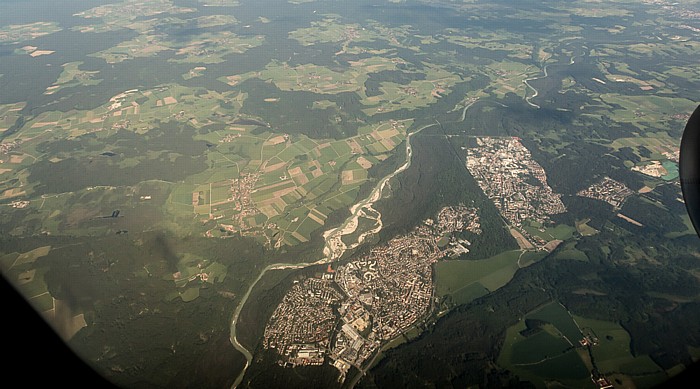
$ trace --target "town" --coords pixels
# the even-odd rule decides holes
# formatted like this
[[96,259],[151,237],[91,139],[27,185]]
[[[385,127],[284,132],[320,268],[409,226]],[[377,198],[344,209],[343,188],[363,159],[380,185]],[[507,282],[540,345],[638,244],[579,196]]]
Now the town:
[[578,196],[590,198],[607,202],[615,208],[616,210],[621,208],[622,204],[626,198],[633,194],[633,192],[623,184],[608,177],[604,177],[604,179],[588,188],[577,193]]
[[[457,232],[467,231],[474,234],[482,234],[477,208],[461,205],[443,208],[438,214],[436,220],[428,219],[408,233],[394,238],[356,259],[338,266],[335,270],[329,264],[328,271],[294,284],[277,307],[265,328],[263,347],[276,350],[280,356],[279,364],[284,366],[317,365],[324,362],[326,353],[334,361],[333,365],[341,371],[341,382],[351,365],[361,370],[384,343],[402,334],[429,314],[433,305],[434,295],[432,264],[452,253],[456,245],[448,245],[443,249],[437,245],[441,239],[454,240]],[[458,239],[459,248],[471,244],[463,239]]]
[[526,222],[535,222],[541,225],[552,224],[550,216],[566,212],[566,208],[561,199],[561,195],[554,192],[548,184],[546,174],[542,166],[532,159],[531,154],[521,143],[518,137],[476,137],[477,147],[469,147],[467,153],[466,164],[468,169],[488,198],[492,200],[501,214],[511,226],[518,229],[517,236],[523,235],[530,243],[541,245],[547,243],[540,238],[529,234],[522,228]]

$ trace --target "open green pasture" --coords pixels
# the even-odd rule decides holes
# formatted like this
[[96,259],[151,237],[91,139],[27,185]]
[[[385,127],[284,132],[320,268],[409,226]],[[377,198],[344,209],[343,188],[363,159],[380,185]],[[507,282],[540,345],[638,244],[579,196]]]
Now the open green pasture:
[[513,276],[518,268],[519,249],[505,252],[484,260],[447,260],[438,262],[435,266],[436,274],[436,290],[438,295],[442,296],[451,295],[457,300],[463,300],[468,297],[482,295],[483,290],[494,291],[507,283]]
[[583,337],[582,336],[581,332],[566,308],[557,302],[552,302],[532,312],[527,315],[528,318],[541,320],[553,324],[558,330],[564,336],[572,343],[574,344]]

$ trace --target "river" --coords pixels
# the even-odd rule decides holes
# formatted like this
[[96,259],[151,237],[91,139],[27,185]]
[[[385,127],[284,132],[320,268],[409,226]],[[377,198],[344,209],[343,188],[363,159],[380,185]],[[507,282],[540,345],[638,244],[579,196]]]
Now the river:
[[[539,79],[546,78],[548,77],[548,68],[549,64],[544,66],[543,71],[544,75],[540,77],[536,77],[523,80],[527,87],[528,87],[534,91],[534,94],[525,98],[526,102],[533,107],[538,109],[541,107],[536,104],[531,102],[530,100],[538,96],[538,90],[532,86],[529,82]],[[569,65],[573,65],[575,63],[575,59],[578,55],[573,54],[570,58]],[[585,55],[585,53],[581,55]]]
[[544,76],[542,77],[537,77],[523,80],[527,87],[531,88],[534,92],[535,93],[531,96],[526,97],[525,100],[528,104],[534,107],[539,109],[541,107],[540,106],[536,104],[531,102],[530,100],[538,96],[538,91],[528,82],[535,80],[548,77],[547,69],[549,65],[545,65],[543,70],[544,72]]
[[[266,266],[250,286],[233,313],[230,330],[230,340],[233,346],[245,356],[246,364],[233,384],[233,388],[238,387],[242,381],[246,371],[250,365],[253,357],[252,353],[239,342],[236,335],[236,325],[241,312],[254,287],[268,270],[291,269],[299,269],[332,261],[342,257],[346,250],[356,247],[364,240],[367,235],[378,232],[382,227],[381,214],[372,207],[381,197],[390,179],[409,168],[412,160],[412,149],[410,141],[412,136],[427,128],[438,124],[428,124],[413,132],[409,132],[406,137],[406,161],[393,172],[380,180],[369,195],[350,208],[351,214],[339,227],[328,230],[323,235],[326,242],[323,251],[324,257],[314,263],[277,263]],[[353,233],[358,226],[360,217],[376,220],[375,226],[366,232],[357,237],[357,241],[347,245],[342,241],[342,237]],[[473,103],[465,107],[465,111]]]

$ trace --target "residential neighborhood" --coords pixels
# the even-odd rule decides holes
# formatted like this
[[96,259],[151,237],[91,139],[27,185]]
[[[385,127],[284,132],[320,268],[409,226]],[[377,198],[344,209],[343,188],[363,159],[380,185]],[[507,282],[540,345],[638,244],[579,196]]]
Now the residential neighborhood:
[[[343,375],[351,365],[361,370],[382,344],[402,334],[429,314],[434,300],[433,270],[432,264],[451,253],[455,245],[445,245],[445,249],[438,247],[438,241],[445,238],[452,241],[454,233],[464,231],[480,234],[481,230],[477,208],[460,205],[442,208],[435,220],[429,218],[409,233],[396,237],[354,260],[340,265],[334,271],[330,265],[328,271],[294,284],[277,307],[265,328],[263,346],[277,351],[280,357],[279,363],[284,366],[310,365],[323,363],[326,353]],[[461,240],[460,246],[469,245],[469,241]]]

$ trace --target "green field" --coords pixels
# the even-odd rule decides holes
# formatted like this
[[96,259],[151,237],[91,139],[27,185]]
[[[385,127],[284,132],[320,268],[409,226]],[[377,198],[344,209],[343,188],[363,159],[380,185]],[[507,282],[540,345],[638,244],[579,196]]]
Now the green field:
[[578,354],[562,337],[553,334],[559,331],[551,325],[545,325],[542,330],[528,337],[524,337],[520,332],[526,329],[525,320],[521,321],[507,329],[503,346],[497,360],[499,366],[512,370],[524,380],[529,380],[539,387],[550,381],[558,381],[568,386],[575,387],[592,387],[588,370]]
[[678,98],[655,96],[630,96],[611,94],[603,94],[599,97],[604,103],[622,107],[613,110],[615,120],[623,122],[632,122],[643,128],[655,129],[647,123],[659,122],[676,114],[692,112],[697,105],[696,103],[686,99]]
[[560,381],[566,386],[585,388],[595,387],[590,379],[590,373],[579,356],[575,351],[572,350],[566,353],[538,364],[523,367],[523,369],[539,377],[546,377],[546,380],[553,380]]
[[0,43],[8,43],[12,44],[30,40],[57,32],[62,30],[58,23],[54,22],[36,22],[32,23],[19,25],[15,24],[2,26],[0,28]]
[[484,260],[447,260],[439,262],[435,265],[436,277],[436,291],[439,296],[453,295],[454,301],[467,302],[484,294],[484,291],[493,291],[505,285],[513,276],[518,268],[519,249],[505,252]]
[[535,222],[530,222],[531,226],[525,226],[523,227],[525,231],[534,236],[538,236],[547,241],[555,239],[561,240],[565,240],[570,238],[576,230],[575,228],[568,225],[562,224],[557,225],[554,227],[547,227],[544,231],[540,231],[540,227],[535,225],[531,225]]
[[590,220],[591,219],[585,219],[576,222],[576,230],[583,236],[591,236],[597,234],[599,231],[592,227],[587,224]]
[[581,328],[584,333],[593,333],[598,340],[598,344],[592,347],[592,353],[596,363],[601,373],[605,373],[619,372],[630,375],[644,375],[662,371],[662,369],[651,360],[648,355],[642,355],[634,357],[631,352],[631,339],[629,333],[617,323],[585,318],[576,316],[574,318]]
[[548,253],[542,250],[536,251],[526,251],[522,253],[519,260],[519,264],[521,268],[523,268],[533,264],[539,261],[545,257]]
[[575,247],[576,243],[575,242],[563,243],[564,246],[559,249],[556,254],[556,258],[563,259],[569,259],[587,262],[588,258],[586,254]]
[[572,346],[562,338],[552,335],[547,331],[543,330],[535,334],[530,336],[513,345],[510,363],[516,365],[536,363],[545,359],[557,357]]
[[194,300],[198,298],[199,296],[200,291],[199,287],[190,287],[180,292],[179,295],[183,302],[189,302]]
[[479,282],[475,282],[461,288],[453,293],[448,295],[452,297],[452,302],[457,305],[466,304],[480,297],[487,295],[490,291],[486,288]]
[[581,332],[566,308],[556,302],[552,302],[527,315],[528,318],[541,320],[553,324],[570,342],[574,344],[583,337],[582,336]]
[[54,300],[50,293],[46,292],[31,298],[28,301],[37,311],[42,312],[48,311],[54,308]]
[[80,66],[85,62],[79,61],[75,62],[71,62],[63,64],[63,70],[60,76],[52,86],[48,87],[44,94],[54,94],[64,88],[80,86],[90,86],[99,84],[102,80],[100,79],[95,79],[94,76],[100,72],[96,71],[81,71]]

